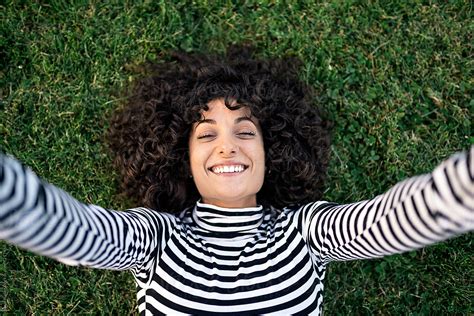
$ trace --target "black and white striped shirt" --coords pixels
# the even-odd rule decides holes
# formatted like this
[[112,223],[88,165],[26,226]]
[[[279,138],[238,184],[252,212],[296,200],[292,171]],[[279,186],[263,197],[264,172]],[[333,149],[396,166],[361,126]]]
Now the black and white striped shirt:
[[178,216],[143,208],[137,208],[119,212],[80,203],[65,192],[41,180],[32,172],[13,159],[0,155],[0,238],[40,254],[48,256],[68,264],[119,270],[130,270],[136,279],[138,292],[138,307],[141,314],[255,314],[319,314],[322,308],[325,271],[329,261],[373,258],[419,248],[474,228],[474,146],[469,153],[453,155],[431,173],[400,182],[387,192],[370,200],[344,205],[320,201],[298,206],[281,209],[258,207],[239,209],[227,209],[197,202],[195,207],[182,211]]

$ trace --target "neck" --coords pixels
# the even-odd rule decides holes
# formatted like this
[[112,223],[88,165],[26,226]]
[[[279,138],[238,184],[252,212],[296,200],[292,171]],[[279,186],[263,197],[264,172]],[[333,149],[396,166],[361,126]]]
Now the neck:
[[192,212],[192,217],[197,225],[207,233],[211,232],[223,234],[227,237],[234,237],[253,232],[261,225],[264,217],[264,211],[262,205],[258,206],[241,208],[231,208],[231,209],[201,202],[198,201]]
[[213,205],[220,207],[227,208],[237,208],[256,207],[257,205],[256,196],[255,196],[247,198],[236,200],[231,200],[229,201],[202,197],[202,203]]

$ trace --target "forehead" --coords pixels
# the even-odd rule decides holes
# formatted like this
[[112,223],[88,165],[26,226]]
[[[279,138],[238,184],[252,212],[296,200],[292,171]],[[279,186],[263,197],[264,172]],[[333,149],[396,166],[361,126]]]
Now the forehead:
[[208,103],[208,110],[202,110],[201,113],[202,118],[207,118],[215,116],[217,117],[222,115],[227,116],[243,116],[250,117],[252,114],[250,108],[246,106],[242,106],[239,108],[232,108],[237,106],[237,102],[234,100],[230,102],[231,110],[227,107],[223,98],[221,99],[217,99],[213,100]]
[[221,124],[228,124],[224,122],[232,122],[229,124],[238,124],[245,121],[252,122],[256,126],[259,131],[261,131],[260,121],[252,114],[250,107],[244,106],[238,107],[237,101],[233,101],[230,103],[230,107],[236,107],[230,110],[225,104],[224,99],[218,99],[210,101],[207,105],[208,110],[202,110],[200,118],[192,124],[192,133],[200,126],[207,125],[202,123],[208,123],[212,125]]

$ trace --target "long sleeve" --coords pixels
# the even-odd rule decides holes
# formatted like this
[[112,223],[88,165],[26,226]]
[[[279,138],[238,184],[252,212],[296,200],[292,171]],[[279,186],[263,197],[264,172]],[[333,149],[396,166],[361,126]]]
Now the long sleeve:
[[410,178],[397,184],[385,193],[369,200],[343,205],[325,202],[310,203],[301,208],[298,218],[298,225],[309,245],[316,260],[323,263],[347,260],[373,258],[412,250],[435,243],[474,229],[474,145],[469,152],[455,154],[440,165],[431,173]]
[[95,205],[88,205],[81,203],[62,190],[41,180],[30,170],[14,159],[0,154],[0,238],[36,253],[54,258],[66,264],[91,266],[91,267],[117,270],[132,269],[136,271],[146,267],[157,248],[171,218],[147,209],[141,208],[121,212],[109,210]]

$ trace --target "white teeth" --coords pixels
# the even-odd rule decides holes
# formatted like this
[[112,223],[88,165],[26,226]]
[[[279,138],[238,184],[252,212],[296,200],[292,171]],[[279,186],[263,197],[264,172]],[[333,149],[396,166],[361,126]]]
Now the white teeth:
[[212,169],[213,172],[218,174],[223,173],[235,173],[244,171],[244,169],[245,169],[243,165],[234,165],[230,166],[226,166],[214,167]]

